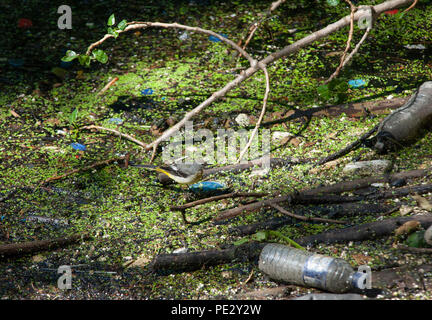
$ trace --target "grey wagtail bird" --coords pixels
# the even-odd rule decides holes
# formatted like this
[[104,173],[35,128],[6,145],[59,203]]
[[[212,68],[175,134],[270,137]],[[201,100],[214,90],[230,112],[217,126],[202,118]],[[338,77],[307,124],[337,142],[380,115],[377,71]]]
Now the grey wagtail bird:
[[131,164],[131,166],[144,168],[150,170],[156,171],[164,174],[176,182],[182,185],[190,185],[195,183],[201,180],[203,176],[203,165],[196,163],[179,163],[181,164],[176,164],[160,166],[148,165]]

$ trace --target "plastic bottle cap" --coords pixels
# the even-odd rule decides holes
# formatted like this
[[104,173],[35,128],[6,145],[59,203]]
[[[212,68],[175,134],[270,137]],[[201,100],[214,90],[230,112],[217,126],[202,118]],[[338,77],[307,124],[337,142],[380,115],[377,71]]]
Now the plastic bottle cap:
[[354,287],[361,289],[366,289],[366,288],[368,281],[368,274],[363,272],[355,272],[352,277],[352,283]]

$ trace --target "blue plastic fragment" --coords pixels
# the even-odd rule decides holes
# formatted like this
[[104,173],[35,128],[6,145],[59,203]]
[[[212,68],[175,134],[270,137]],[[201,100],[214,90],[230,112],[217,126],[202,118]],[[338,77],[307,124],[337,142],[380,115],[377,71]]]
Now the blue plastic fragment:
[[[210,41],[215,42],[222,42],[222,40],[221,40],[215,36],[211,35],[210,34],[209,39]],[[225,34],[219,34],[219,35],[224,37],[226,38],[229,37]]]
[[123,123],[123,119],[119,118],[110,118],[108,121],[108,122],[116,124],[121,124]]
[[348,83],[352,88],[361,88],[365,86],[366,85],[366,81],[362,79],[356,79],[354,80],[349,80]]
[[8,62],[11,66],[19,68],[17,67],[19,67],[23,66],[24,62],[24,60],[22,59],[9,59]]
[[82,144],[78,143],[71,143],[70,145],[73,149],[81,151],[85,151],[86,150],[86,146]]
[[153,89],[149,88],[146,89],[141,91],[141,94],[144,95],[149,95],[153,94],[154,90],[153,92]]
[[189,188],[192,192],[197,193],[207,193],[205,194],[212,193],[220,193],[224,191],[225,187],[224,185],[217,182],[211,181],[204,181],[191,185]]

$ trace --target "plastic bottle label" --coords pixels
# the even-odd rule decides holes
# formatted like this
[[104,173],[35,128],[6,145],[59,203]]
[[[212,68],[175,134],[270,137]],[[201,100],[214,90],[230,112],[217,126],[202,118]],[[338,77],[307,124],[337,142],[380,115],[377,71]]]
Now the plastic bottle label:
[[313,287],[325,288],[326,278],[330,265],[334,260],[334,259],[330,257],[326,257],[319,255],[314,255],[309,257],[304,265],[303,270],[303,280],[306,285]]

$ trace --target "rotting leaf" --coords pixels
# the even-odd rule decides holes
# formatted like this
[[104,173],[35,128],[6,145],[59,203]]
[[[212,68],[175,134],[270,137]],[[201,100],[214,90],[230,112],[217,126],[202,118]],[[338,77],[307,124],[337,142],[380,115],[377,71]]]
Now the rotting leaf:
[[430,211],[432,211],[432,204],[425,198],[417,194],[414,194],[412,197],[415,199],[419,207],[420,207],[425,210]]
[[409,234],[418,229],[421,225],[419,221],[415,220],[410,220],[395,230],[395,235],[398,236],[406,234]]

